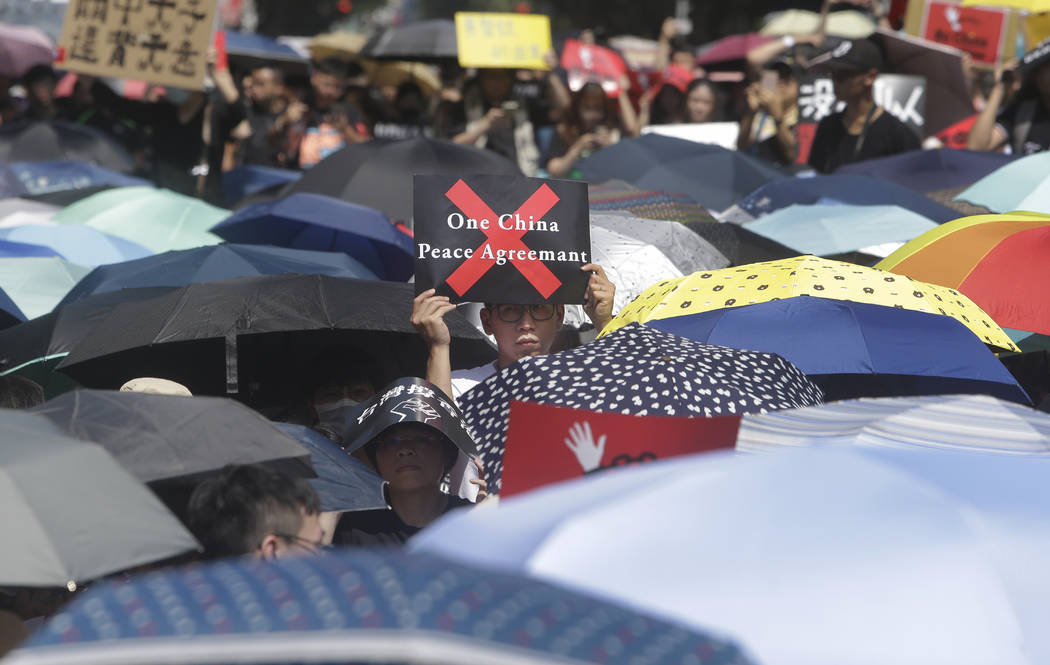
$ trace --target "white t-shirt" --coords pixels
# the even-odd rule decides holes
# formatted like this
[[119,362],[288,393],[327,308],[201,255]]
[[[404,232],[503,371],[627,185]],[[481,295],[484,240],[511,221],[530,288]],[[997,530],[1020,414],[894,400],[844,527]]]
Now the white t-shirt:
[[[477,477],[477,470],[469,458],[461,452],[457,461],[450,473],[450,489],[460,497],[476,502],[478,487],[470,483],[470,479]],[[451,376],[451,386],[453,394],[453,400],[458,403],[459,398],[478,384],[497,372],[497,360],[484,365],[469,369],[452,371]]]
[[462,370],[456,370],[451,373],[451,386],[453,394],[453,400],[458,403],[459,398],[479,383],[483,381],[497,372],[497,360],[484,365],[473,368]]

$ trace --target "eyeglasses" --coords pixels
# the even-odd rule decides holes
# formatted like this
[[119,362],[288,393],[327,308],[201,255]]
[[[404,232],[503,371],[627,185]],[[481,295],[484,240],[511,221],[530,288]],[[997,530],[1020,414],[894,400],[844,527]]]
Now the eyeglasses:
[[553,304],[521,305],[513,304],[501,304],[495,306],[497,317],[502,321],[508,323],[516,323],[521,320],[526,309],[529,311],[531,318],[535,321],[543,321],[550,320],[555,314],[557,307]]
[[333,549],[332,545],[320,542],[316,542],[296,535],[280,533],[274,533],[276,537],[295,543],[305,550],[314,554]]

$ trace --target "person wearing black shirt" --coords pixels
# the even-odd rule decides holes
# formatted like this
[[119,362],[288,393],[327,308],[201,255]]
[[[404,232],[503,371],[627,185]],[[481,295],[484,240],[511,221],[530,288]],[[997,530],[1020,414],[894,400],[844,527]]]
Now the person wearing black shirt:
[[[968,137],[968,149],[997,151],[1009,146],[1013,154],[1026,155],[1050,149],[1050,37],[1024,56],[1016,72],[998,70],[995,84],[988,98],[986,106],[975,122]],[[1015,85],[1015,81],[1023,81],[1017,94],[1011,100],[1007,90]],[[1004,103],[1008,104],[1000,112],[1000,108]]]
[[876,104],[873,94],[874,82],[883,67],[883,55],[878,45],[870,39],[858,39],[841,43],[831,50],[810,61],[810,68],[831,72],[836,97],[847,105],[843,111],[826,117],[819,123],[807,163],[819,172],[828,173],[845,164],[916,150],[922,147],[919,138],[909,127]]

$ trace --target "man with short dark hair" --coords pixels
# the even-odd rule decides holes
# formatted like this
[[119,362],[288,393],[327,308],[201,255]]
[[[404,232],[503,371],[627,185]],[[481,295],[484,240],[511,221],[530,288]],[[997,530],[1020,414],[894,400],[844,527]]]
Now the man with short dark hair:
[[358,109],[342,100],[347,90],[348,64],[336,58],[326,58],[314,64],[310,76],[311,88],[305,102],[293,102],[285,113],[293,127],[291,143],[297,156],[297,165],[302,168],[309,168],[349,143],[361,142],[368,139],[368,133]]
[[264,65],[251,70],[250,83],[245,89],[247,100],[247,121],[251,134],[242,144],[241,161],[246,164],[253,164],[276,167],[286,166],[287,160],[285,153],[285,135],[290,124],[283,73],[276,67]]
[[817,172],[830,173],[842,165],[919,149],[921,145],[918,135],[901,121],[877,105],[872,94],[875,80],[884,67],[884,56],[878,44],[870,38],[842,42],[809,62],[809,68],[831,73],[836,97],[847,105],[844,110],[824,118],[818,126],[811,149],[808,162]]
[[206,559],[248,555],[267,560],[317,553],[324,545],[324,533],[320,523],[320,504],[317,494],[307,482],[258,465],[228,466],[221,474],[203,481],[194,491],[189,501],[187,525],[204,548]]

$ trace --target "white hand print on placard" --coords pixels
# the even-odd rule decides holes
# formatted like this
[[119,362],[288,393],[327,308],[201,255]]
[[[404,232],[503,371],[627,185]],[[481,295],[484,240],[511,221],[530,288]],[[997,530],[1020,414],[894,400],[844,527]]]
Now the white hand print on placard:
[[601,465],[601,461],[604,453],[607,436],[603,434],[595,441],[590,424],[585,421],[581,423],[574,423],[569,430],[569,437],[564,440],[567,447],[573,452],[585,473],[598,469]]

